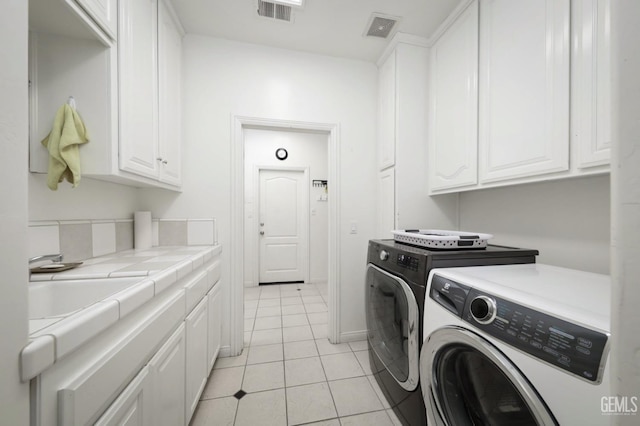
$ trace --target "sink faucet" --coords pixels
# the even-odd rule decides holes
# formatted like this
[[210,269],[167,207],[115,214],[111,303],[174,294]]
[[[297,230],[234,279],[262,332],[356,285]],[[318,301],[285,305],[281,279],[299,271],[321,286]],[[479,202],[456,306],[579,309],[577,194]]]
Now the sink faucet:
[[52,260],[54,262],[62,262],[63,258],[63,254],[61,253],[59,254],[41,255],[33,257],[29,259],[29,264],[40,261],[48,260]]

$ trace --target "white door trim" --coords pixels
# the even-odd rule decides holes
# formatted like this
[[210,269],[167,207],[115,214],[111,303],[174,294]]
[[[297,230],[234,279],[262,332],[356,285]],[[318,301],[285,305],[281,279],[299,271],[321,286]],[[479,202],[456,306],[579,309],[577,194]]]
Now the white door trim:
[[[257,209],[258,214],[254,214],[252,229],[257,231],[259,229],[260,211],[260,172],[264,170],[267,171],[296,171],[304,173],[303,181],[305,186],[304,195],[305,196],[303,214],[305,218],[304,226],[302,230],[305,239],[303,273],[305,283],[310,283],[310,277],[309,267],[310,261],[310,231],[309,224],[310,220],[309,213],[310,194],[309,187],[309,167],[296,167],[256,165],[253,172],[254,188],[254,206],[258,206]],[[260,240],[257,233],[251,239],[253,247],[254,259],[260,262]],[[259,285],[260,279],[260,267],[253,268],[253,282]]]
[[240,355],[243,345],[244,331],[243,308],[244,268],[243,252],[244,248],[244,134],[243,129],[247,127],[258,127],[280,129],[314,130],[328,133],[328,141],[329,197],[328,201],[329,217],[329,226],[328,287],[329,293],[328,338],[333,343],[339,343],[340,331],[340,302],[339,298],[340,282],[339,264],[340,254],[340,240],[339,236],[340,222],[339,212],[340,188],[340,169],[338,152],[339,138],[339,124],[302,122],[251,117],[232,115],[231,126],[231,235],[229,252],[231,265],[229,289],[230,293],[230,356]]

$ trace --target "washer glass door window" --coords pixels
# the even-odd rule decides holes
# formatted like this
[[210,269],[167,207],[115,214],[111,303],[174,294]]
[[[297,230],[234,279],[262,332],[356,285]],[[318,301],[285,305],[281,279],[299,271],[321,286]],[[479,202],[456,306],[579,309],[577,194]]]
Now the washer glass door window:
[[482,425],[501,426],[524,425],[553,425],[557,423],[535,390],[514,365],[496,348],[484,339],[474,333],[464,329],[455,327],[447,327],[433,332],[423,348],[423,353],[428,359],[421,362],[423,378],[423,392],[427,406],[431,407],[432,415],[440,417],[433,419],[435,424],[458,425]]
[[403,388],[410,391],[417,388],[419,376],[418,336],[419,332],[417,303],[409,286],[405,281],[369,263],[367,270],[366,309],[368,329],[368,338],[371,346],[386,368]]

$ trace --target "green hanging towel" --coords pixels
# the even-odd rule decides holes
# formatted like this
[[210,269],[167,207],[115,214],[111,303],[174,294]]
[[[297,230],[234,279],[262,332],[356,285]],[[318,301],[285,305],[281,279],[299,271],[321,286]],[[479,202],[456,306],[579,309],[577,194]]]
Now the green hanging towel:
[[75,187],[80,183],[81,175],[79,145],[89,142],[88,135],[84,123],[74,108],[67,104],[65,104],[57,111],[52,130],[42,143],[49,150],[49,160],[47,186],[52,190],[57,190],[59,181],[60,183],[65,179]]

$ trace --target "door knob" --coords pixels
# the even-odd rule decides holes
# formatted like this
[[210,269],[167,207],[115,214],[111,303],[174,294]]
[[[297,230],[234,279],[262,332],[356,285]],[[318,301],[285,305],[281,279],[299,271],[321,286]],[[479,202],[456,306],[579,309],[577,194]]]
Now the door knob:
[[264,222],[262,222],[261,221],[260,226],[264,226]]
[[264,235],[264,231],[260,231],[260,235]]

